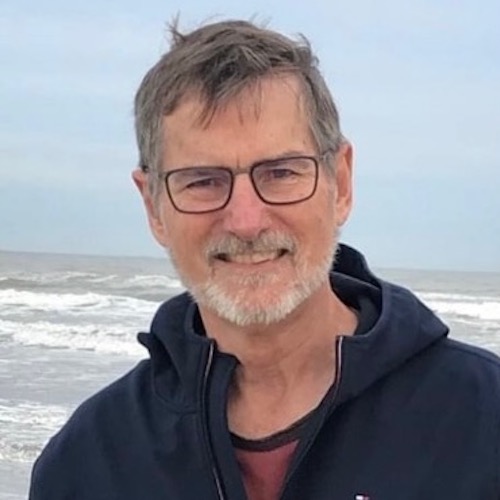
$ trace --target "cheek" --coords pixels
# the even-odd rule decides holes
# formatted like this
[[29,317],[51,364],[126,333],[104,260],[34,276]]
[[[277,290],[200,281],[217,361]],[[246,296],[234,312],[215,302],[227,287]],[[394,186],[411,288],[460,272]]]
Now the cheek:
[[293,223],[289,220],[285,230],[295,239],[297,246],[297,255],[298,259],[307,259],[314,258],[323,253],[329,239],[329,228],[324,214],[316,208],[305,209],[305,207],[296,212]]
[[179,264],[183,264],[187,271],[189,271],[205,263],[204,250],[210,239],[210,226],[206,224],[200,216],[183,214],[170,221],[168,232],[169,231],[170,249]]
[[316,253],[322,250],[322,244],[331,242],[332,236],[335,232],[336,223],[335,216],[335,202],[334,193],[330,190],[325,190],[317,193],[318,197],[315,204],[308,209],[304,207],[302,214],[301,227],[305,228],[303,238],[312,247],[311,251]]

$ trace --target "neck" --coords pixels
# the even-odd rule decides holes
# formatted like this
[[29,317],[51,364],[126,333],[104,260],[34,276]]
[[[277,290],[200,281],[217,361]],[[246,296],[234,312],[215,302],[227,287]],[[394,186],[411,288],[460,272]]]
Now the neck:
[[356,316],[332,291],[328,282],[283,321],[269,325],[251,325],[247,327],[237,327],[200,308],[200,312],[206,329],[210,336],[216,340],[220,350],[234,355],[240,360],[229,396],[228,412],[231,431],[249,437],[257,437],[280,430],[307,413],[317,406],[334,380],[336,367],[335,342],[337,336],[353,334],[356,326]]

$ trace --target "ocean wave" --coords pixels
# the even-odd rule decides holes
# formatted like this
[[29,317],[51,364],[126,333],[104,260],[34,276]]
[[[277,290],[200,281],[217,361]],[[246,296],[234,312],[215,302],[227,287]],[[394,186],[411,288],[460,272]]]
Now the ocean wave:
[[462,294],[428,293],[423,292],[419,294],[423,301],[432,309],[438,313],[445,315],[472,318],[487,321],[500,321],[500,301],[498,297],[486,296],[473,296]]
[[118,354],[136,357],[142,357],[146,354],[144,348],[137,342],[136,337],[138,329],[132,326],[120,325],[84,324],[60,324],[44,321],[22,323],[8,320],[0,320],[0,338],[9,339],[13,342],[25,346],[38,346],[50,348],[93,351],[104,354]]
[[82,280],[82,281],[94,279],[100,276],[99,274],[90,272],[76,271],[69,271],[59,272],[56,271],[52,272],[39,273],[31,272],[14,272],[4,276],[0,276],[0,282],[5,282],[27,286],[51,284],[61,284],[66,283],[69,281]]
[[112,273],[106,274],[94,272],[72,271],[48,272],[42,273],[18,272],[10,273],[4,276],[0,276],[0,281],[2,288],[38,288],[41,286],[59,286],[63,285],[80,286],[85,289],[85,285],[108,285],[119,288],[155,287],[171,289],[182,289],[182,285],[177,278],[159,274],[138,274],[128,277]]
[[157,303],[148,300],[116,295],[106,295],[92,292],[78,293],[51,293],[27,291],[12,289],[0,290],[0,310],[14,308],[18,312],[59,312],[69,315],[87,315],[92,312],[96,312],[100,314],[104,311],[109,315],[118,316],[125,314],[130,315],[131,312],[149,314],[157,307]]
[[170,277],[165,275],[136,275],[134,276],[123,280],[120,286],[124,288],[130,287],[135,288],[138,286],[147,288],[152,287],[175,289],[182,289],[183,287],[179,279]]
[[40,453],[43,447],[43,443],[39,444],[37,443],[33,444],[18,442],[10,442],[6,439],[0,436],[0,460],[3,460],[13,462],[26,462],[30,463],[34,461]]
[[16,402],[0,399],[0,460],[19,462],[31,462],[35,459],[50,436],[56,432],[69,417],[70,409],[60,406],[48,405],[27,401]]
[[460,302],[462,301],[469,302],[500,301],[500,295],[479,295],[459,293],[431,292],[426,292],[425,290],[419,291],[415,292],[420,296],[428,300],[440,300],[454,302]]

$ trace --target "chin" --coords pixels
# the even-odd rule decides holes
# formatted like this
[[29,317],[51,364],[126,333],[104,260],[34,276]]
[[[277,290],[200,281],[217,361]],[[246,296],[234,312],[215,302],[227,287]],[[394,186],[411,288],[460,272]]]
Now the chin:
[[196,282],[176,264],[176,259],[172,259],[182,282],[196,302],[222,319],[240,327],[255,325],[267,326],[283,321],[325,284],[328,280],[329,273],[335,253],[336,245],[334,240],[327,254],[313,264],[308,265],[306,259],[301,259],[291,267],[285,268],[281,266],[271,269],[240,272],[234,270],[230,273],[212,272],[210,276]]
[[[213,282],[190,288],[191,294],[198,303],[209,309],[219,317],[239,327],[258,325],[266,326],[282,321],[293,312],[304,302],[324,283],[326,278],[319,280],[298,281],[291,286],[289,282],[281,286],[272,275],[254,275],[246,277],[246,284],[240,283],[239,287],[227,287]],[[251,283],[247,282],[251,279]]]

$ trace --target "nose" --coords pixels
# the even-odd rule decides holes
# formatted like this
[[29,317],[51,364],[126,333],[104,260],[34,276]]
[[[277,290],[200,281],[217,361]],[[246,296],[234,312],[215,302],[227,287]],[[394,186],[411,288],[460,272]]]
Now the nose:
[[248,175],[237,175],[235,178],[231,198],[228,204],[224,209],[223,229],[243,239],[252,239],[256,237],[263,231],[269,228],[269,220],[268,207],[258,196]]

